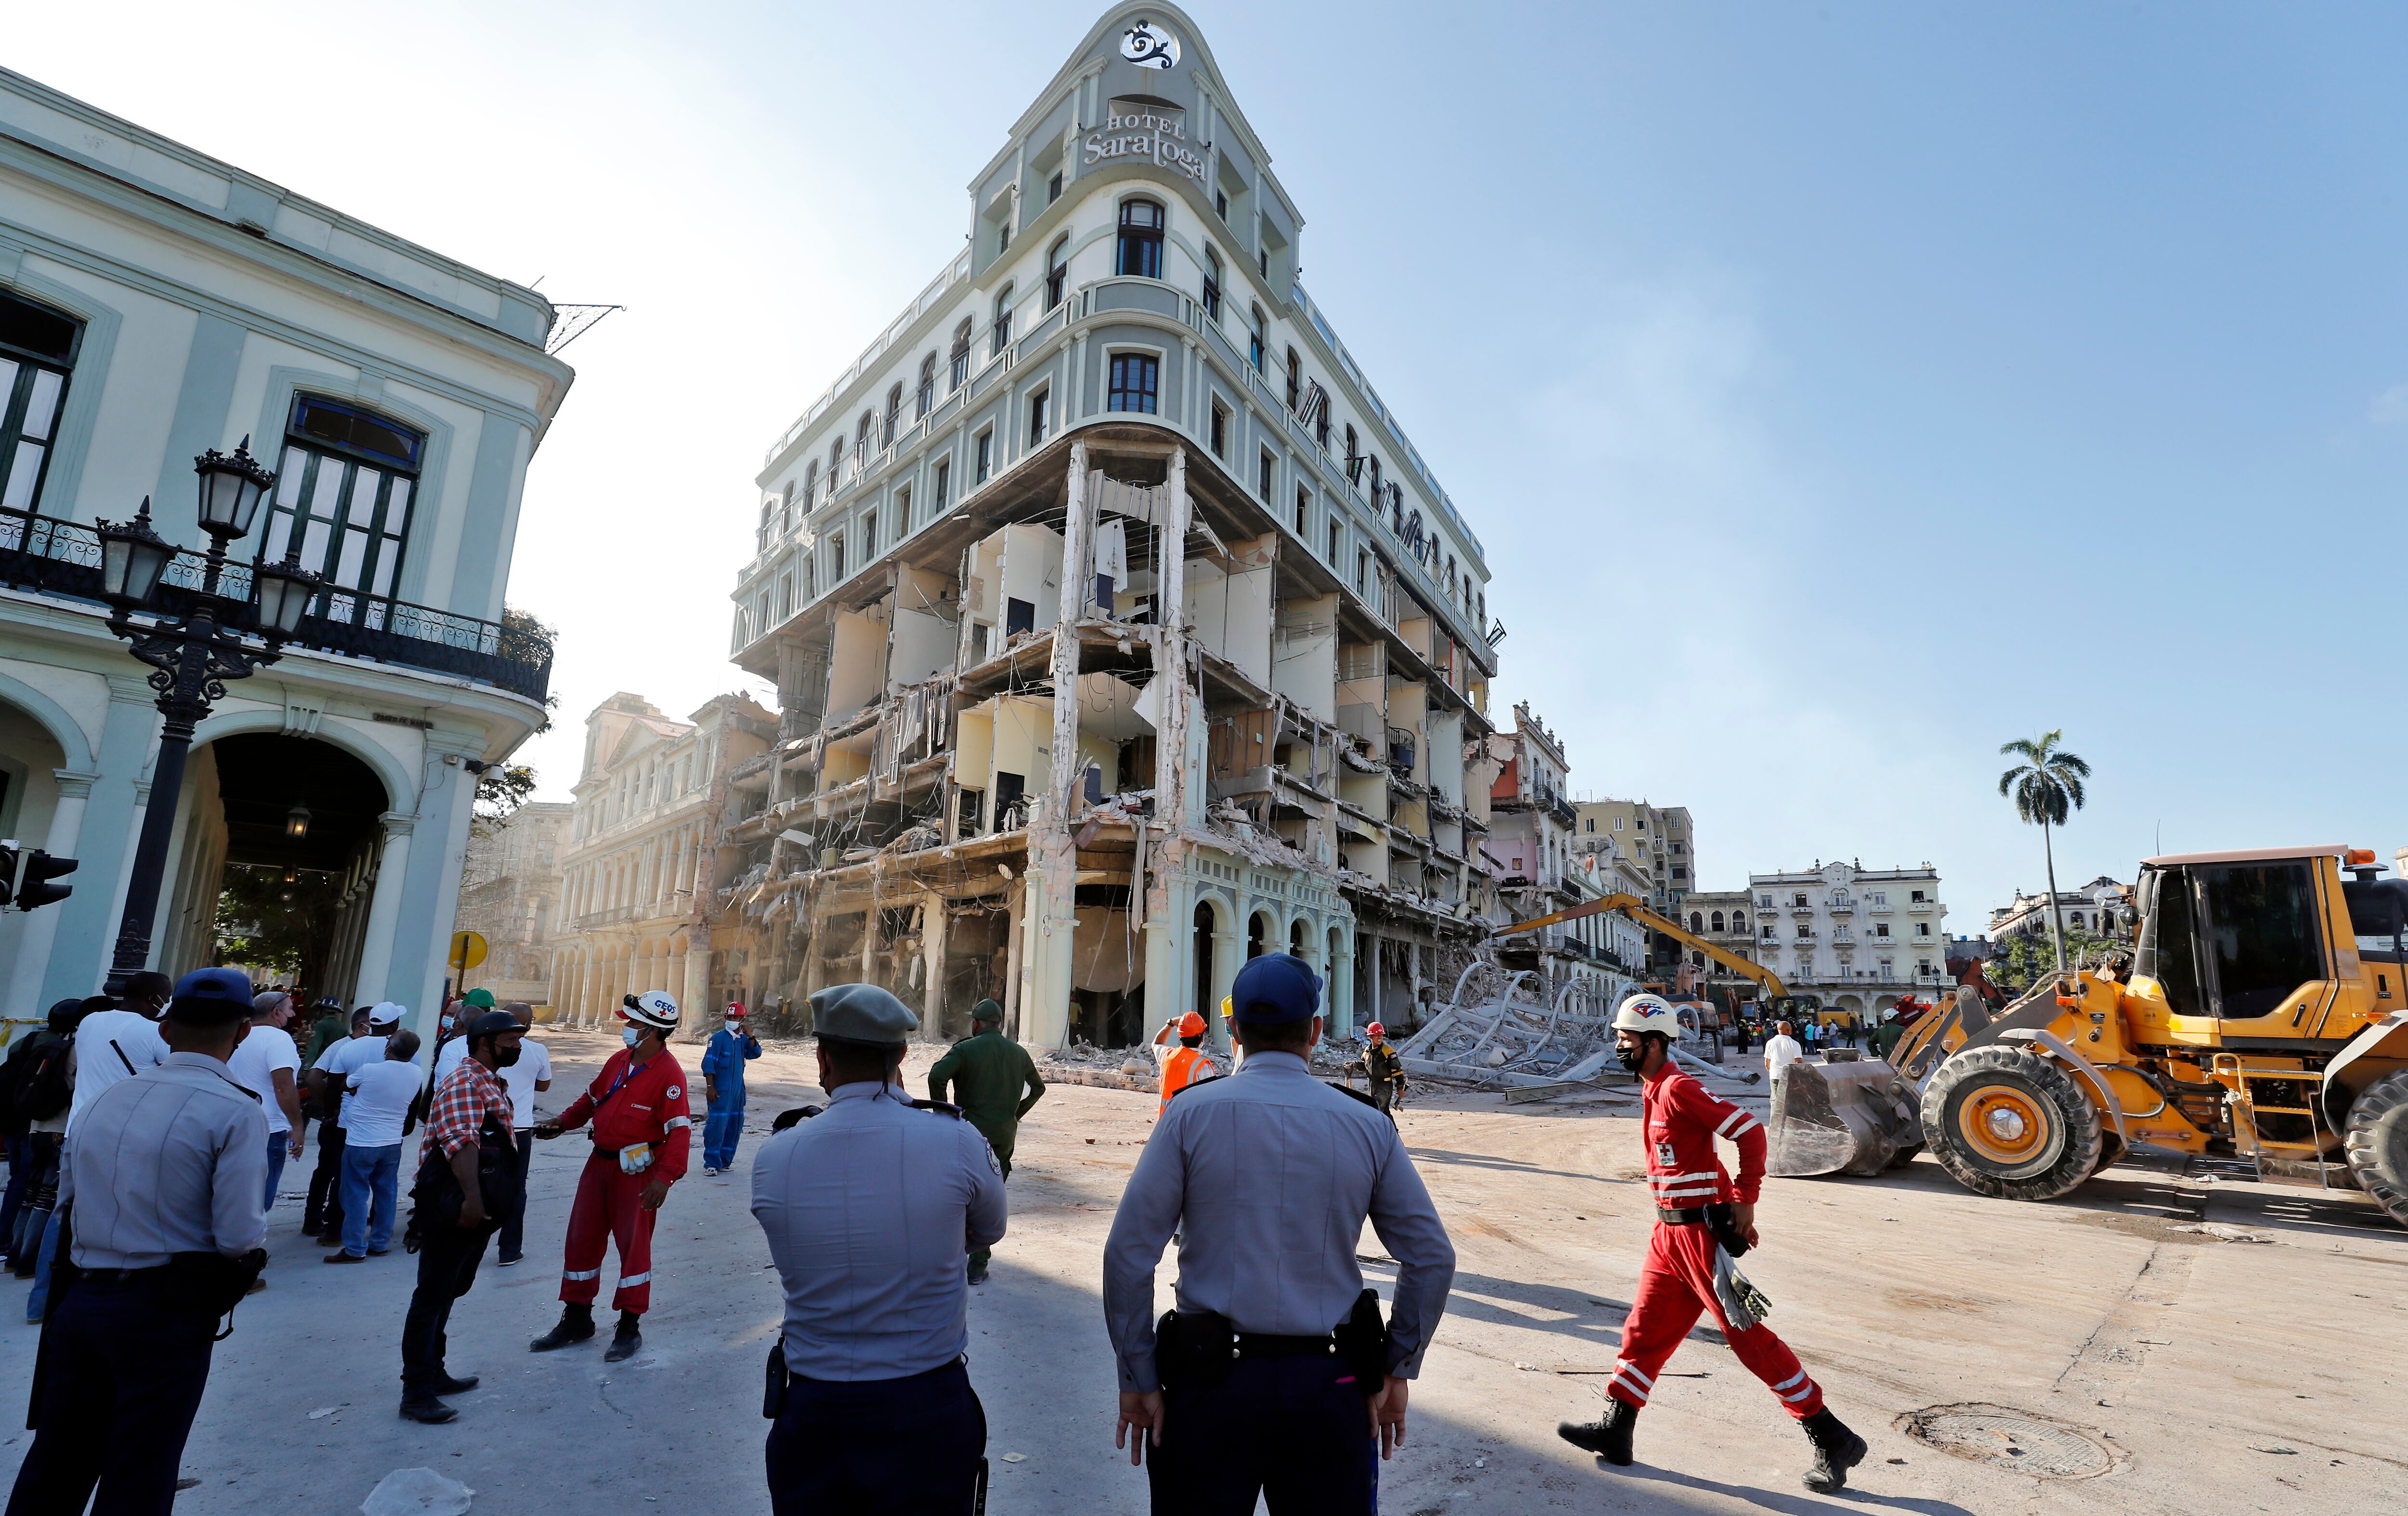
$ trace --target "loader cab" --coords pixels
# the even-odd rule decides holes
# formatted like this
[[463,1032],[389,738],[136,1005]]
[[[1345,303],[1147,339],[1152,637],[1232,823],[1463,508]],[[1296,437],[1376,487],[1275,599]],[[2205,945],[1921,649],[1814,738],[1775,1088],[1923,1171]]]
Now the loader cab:
[[2373,1014],[2386,1014],[2408,1006],[2408,984],[2403,984],[2403,971],[2408,971],[2408,879],[2383,879],[2381,865],[2353,865],[2353,875],[2342,888],[2361,967],[2361,975],[2372,991]]
[[2359,967],[2354,943],[2341,934],[2343,895],[2339,869],[2344,848],[2179,855],[2146,860],[2135,895],[2142,921],[2133,974],[2143,1024],[2134,1029],[2139,1040],[2244,1050],[2276,1042],[2287,1047],[2335,1034],[2323,1031],[2347,984],[2354,999]]

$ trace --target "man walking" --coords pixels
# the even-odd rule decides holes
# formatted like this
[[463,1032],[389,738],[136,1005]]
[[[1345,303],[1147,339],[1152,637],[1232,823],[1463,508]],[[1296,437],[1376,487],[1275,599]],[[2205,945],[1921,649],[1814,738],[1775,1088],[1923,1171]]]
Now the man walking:
[[1393,1120],[1395,1112],[1401,1108],[1406,1082],[1400,1055],[1385,1039],[1383,1023],[1375,1020],[1365,1028],[1366,1047],[1364,1055],[1357,1065],[1365,1071],[1373,1105]]
[[624,997],[624,1048],[608,1061],[586,1092],[557,1117],[536,1124],[533,1134],[548,1141],[592,1119],[594,1148],[580,1179],[565,1239],[561,1318],[552,1329],[529,1344],[538,1353],[591,1339],[595,1330],[592,1313],[606,1246],[615,1242],[621,1269],[613,1305],[621,1314],[605,1363],[623,1362],[641,1349],[640,1318],[649,1307],[652,1274],[651,1241],[657,1211],[688,1166],[691,1139],[690,1102],[685,1076],[666,1045],[681,1016],[674,999],[654,989]]
[[[536,1117],[535,1094],[549,1090],[552,1077],[552,1062],[545,1046],[523,1034],[517,1060],[500,1064],[499,1073],[509,1098],[516,1184],[511,1192],[509,1213],[501,1218],[496,1248],[499,1266],[512,1266],[523,1260],[526,1195]],[[523,1032],[534,1024],[533,1009],[527,1003],[514,1002],[503,1007]]]
[[[1867,1445],[1825,1407],[1823,1393],[1785,1344],[1747,1307],[1754,1289],[1736,1278],[1730,1262],[1759,1243],[1754,1218],[1768,1147],[1763,1126],[1753,1115],[1709,1093],[1698,1080],[1676,1068],[1670,1050],[1682,1032],[1672,1007],[1659,997],[1641,993],[1626,1000],[1615,1015],[1617,1060],[1641,1079],[1647,1172],[1657,1214],[1633,1305],[1626,1320],[1616,1373],[1609,1383],[1610,1413],[1600,1422],[1558,1424],[1559,1437],[1617,1466],[1630,1465],[1636,1416],[1648,1401],[1656,1378],[1703,1311],[1710,1311],[1739,1360],[1771,1390],[1790,1416],[1800,1422],[1814,1449],[1814,1461],[1803,1478],[1807,1489],[1825,1494],[1844,1486],[1846,1471],[1866,1456]],[[1714,1149],[1717,1135],[1740,1147],[1740,1175],[1734,1184]]]
[[342,1240],[344,1214],[342,1153],[349,1140],[348,1120],[352,1102],[348,1081],[354,1072],[382,1060],[387,1040],[404,1014],[404,1008],[394,1003],[381,1002],[354,1013],[352,1036],[329,1046],[309,1071],[308,1082],[322,1111],[331,1113],[331,1120],[322,1120],[320,1171],[327,1170],[329,1141],[332,1137],[332,1177],[321,1207],[322,1225],[317,1234],[322,1245],[338,1246]]
[[[437,1425],[456,1419],[457,1411],[439,1397],[476,1389],[477,1377],[453,1378],[447,1369],[448,1321],[454,1301],[468,1292],[499,1219],[489,1212],[484,1168],[505,1177],[515,1168],[515,1151],[510,1141],[509,1095],[497,1073],[520,1060],[522,1029],[512,1016],[491,1010],[467,1022],[457,1039],[467,1050],[434,1090],[419,1156],[412,1233],[419,1257],[417,1282],[404,1324],[401,1417]],[[491,1198],[507,1206],[507,1193]]]
[[295,1078],[300,1066],[298,1048],[285,1029],[291,1018],[291,1001],[283,992],[270,990],[255,996],[250,1030],[228,1061],[229,1076],[260,1098],[268,1124],[267,1157],[268,1171],[263,1205],[272,1213],[279,1180],[287,1159],[300,1156],[299,1103]]
[[224,1061],[246,1033],[253,994],[239,971],[214,967],[188,975],[174,989],[164,1030],[169,1056],[139,1078],[120,1078],[84,1105],[67,1152],[58,1211],[72,1236],[36,1365],[35,1433],[7,1505],[7,1516],[62,1516],[92,1507],[98,1513],[167,1513],[173,1503],[180,1456],[207,1383],[215,1329],[265,1263],[265,1119],[258,1101],[228,1077]]
[[[1233,988],[1233,1032],[1248,1054],[1233,1076],[1191,1087],[1173,1100],[1154,1128],[1122,1199],[1105,1249],[1103,1296],[1121,1388],[1116,1445],[1147,1461],[1154,1512],[1246,1516],[1262,1497],[1272,1510],[1369,1516],[1377,1502],[1377,1461],[1403,1443],[1409,1387],[1440,1316],[1454,1272],[1454,1249],[1394,1126],[1359,1095],[1313,1078],[1306,1056],[1322,1034],[1321,981],[1299,958],[1268,953],[1246,963]],[[1392,1318],[1382,1326],[1377,1293],[1364,1288],[1355,1249],[1365,1217],[1398,1266]],[[1154,1275],[1173,1230],[1183,1230],[1175,1311],[1157,1341]]]
[[342,1247],[323,1259],[329,1264],[355,1263],[388,1253],[394,1223],[403,1138],[410,1108],[423,1087],[414,1058],[421,1042],[415,1032],[402,1029],[382,1039],[363,1039],[380,1043],[381,1060],[360,1067],[348,1076],[343,1177]]
[[730,1003],[724,1014],[724,1026],[712,1033],[700,1064],[706,1082],[707,1109],[704,1144],[705,1175],[715,1176],[732,1167],[740,1136],[746,1104],[744,1064],[762,1056],[761,1045],[746,1025],[746,1010],[742,1003]]
[[968,1379],[965,1247],[990,1248],[1006,1231],[1006,1205],[1000,1165],[976,1129],[949,1111],[916,1108],[899,1080],[899,1064],[918,1018],[890,993],[874,986],[847,984],[812,996],[819,1082],[830,1096],[824,1111],[770,1137],[753,1162],[752,1212],[763,1229],[785,1291],[782,1334],[768,1365],[775,1421],[765,1451],[773,1516],[934,1515],[982,1509],[985,1417]]
[[[996,1157],[1002,1178],[1009,1179],[1019,1122],[1044,1094],[1045,1085],[1027,1051],[1000,1033],[1001,1007],[994,999],[982,999],[971,1009],[972,1035],[955,1044],[929,1071],[929,1099],[942,1104],[950,1085],[966,1119],[985,1137]],[[985,1283],[992,1249],[980,1244],[968,1256],[968,1283]]]

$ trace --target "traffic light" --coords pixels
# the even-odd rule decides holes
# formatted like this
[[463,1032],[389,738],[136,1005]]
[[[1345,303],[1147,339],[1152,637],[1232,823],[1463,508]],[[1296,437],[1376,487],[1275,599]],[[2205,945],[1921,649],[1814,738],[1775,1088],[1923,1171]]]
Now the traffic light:
[[13,902],[19,910],[28,911],[66,899],[72,894],[73,887],[50,882],[55,878],[74,872],[79,866],[79,859],[55,858],[41,850],[23,848],[12,842],[0,844],[0,908]]

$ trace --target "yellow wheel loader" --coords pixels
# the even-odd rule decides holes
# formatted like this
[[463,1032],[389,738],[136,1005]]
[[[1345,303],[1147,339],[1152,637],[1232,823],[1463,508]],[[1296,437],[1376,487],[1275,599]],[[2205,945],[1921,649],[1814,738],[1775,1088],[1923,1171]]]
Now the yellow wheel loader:
[[1971,992],[1924,1014],[1883,1065],[1792,1066],[1774,1093],[1772,1173],[1877,1172],[1813,1107],[1828,1106],[1848,1129],[1882,1124],[1910,1090],[1920,1138],[1952,1177],[1977,1193],[2036,1201],[2062,1195],[2125,1156],[2190,1171],[2363,1192],[2402,1225],[2408,1221],[2408,879],[2383,879],[2372,852],[2330,846],[2176,855],[2144,860],[2136,893],[2141,926],[2132,960],[2052,977],[1993,1018]]

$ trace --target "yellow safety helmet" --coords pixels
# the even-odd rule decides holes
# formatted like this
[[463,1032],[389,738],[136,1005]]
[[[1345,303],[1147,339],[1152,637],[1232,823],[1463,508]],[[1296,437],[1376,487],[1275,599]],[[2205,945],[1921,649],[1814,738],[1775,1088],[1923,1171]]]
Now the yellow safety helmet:
[[1233,1018],[1234,1012],[1233,997],[1225,996],[1220,1006],[1220,1013],[1225,1019]]

